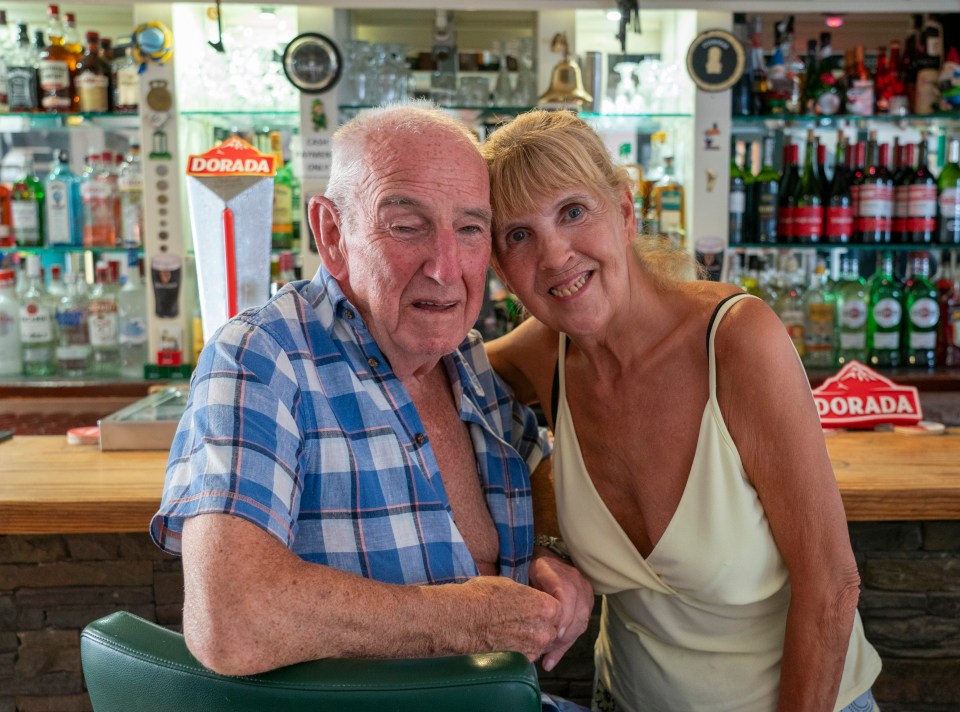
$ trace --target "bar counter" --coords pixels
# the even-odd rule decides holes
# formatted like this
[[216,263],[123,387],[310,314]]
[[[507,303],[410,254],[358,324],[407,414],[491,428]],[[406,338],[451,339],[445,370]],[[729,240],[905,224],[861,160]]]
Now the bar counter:
[[[102,452],[95,446],[73,446],[60,436],[17,436],[0,446],[0,534],[143,533],[160,500],[167,454],[161,451],[126,451]],[[944,435],[912,436],[891,432],[837,432],[826,439],[849,521],[960,520],[960,428],[950,428]]]

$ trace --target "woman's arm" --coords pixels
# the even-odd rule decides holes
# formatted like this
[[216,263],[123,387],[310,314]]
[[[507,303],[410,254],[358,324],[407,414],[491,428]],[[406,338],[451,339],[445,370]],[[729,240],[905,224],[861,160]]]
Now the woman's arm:
[[761,501],[777,545],[789,571],[792,593],[787,619],[778,710],[820,710],[832,712],[838,693],[859,594],[859,575],[850,544],[846,518],[807,377],[779,318],[764,303],[751,299],[734,306],[719,328],[716,340],[719,403],[727,426],[738,448],[744,468]]
[[524,403],[543,402],[543,397],[549,399],[549,390],[557,360],[558,334],[533,318],[529,318],[517,327],[503,336],[485,343],[489,359],[499,376],[510,385],[518,399]]

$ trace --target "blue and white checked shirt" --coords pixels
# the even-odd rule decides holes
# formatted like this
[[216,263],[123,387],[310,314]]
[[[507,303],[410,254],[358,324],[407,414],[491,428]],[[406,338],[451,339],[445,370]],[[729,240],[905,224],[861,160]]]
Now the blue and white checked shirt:
[[[171,448],[162,503],[151,523],[151,537],[169,553],[180,554],[184,519],[202,513],[230,513],[259,525],[306,560],[386,582],[401,584],[435,584],[462,582],[479,572],[454,522],[432,447],[411,399],[336,281],[322,267],[313,281],[290,283],[264,306],[244,312],[224,326],[203,352],[191,384],[190,399]],[[533,537],[529,475],[548,451],[531,410],[515,403],[488,363],[479,335],[472,331],[456,352],[443,358],[462,419],[468,425],[486,501],[499,535],[500,574],[526,584]]]

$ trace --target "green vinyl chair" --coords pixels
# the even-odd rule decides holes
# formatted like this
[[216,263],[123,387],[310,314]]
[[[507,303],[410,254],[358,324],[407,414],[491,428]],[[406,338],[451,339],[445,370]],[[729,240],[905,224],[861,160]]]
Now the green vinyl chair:
[[202,667],[188,651],[181,635],[126,612],[116,612],[89,624],[81,633],[81,657],[84,676],[95,712],[165,712],[189,710],[208,712],[377,712],[415,712],[468,712],[475,711],[539,712],[541,708],[539,687],[534,669],[522,654],[510,652],[399,660],[331,659],[307,662],[252,676],[223,676]]

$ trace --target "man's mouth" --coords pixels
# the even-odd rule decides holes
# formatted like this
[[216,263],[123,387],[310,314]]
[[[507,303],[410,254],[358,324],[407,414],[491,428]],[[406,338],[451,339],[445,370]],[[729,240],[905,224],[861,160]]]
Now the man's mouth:
[[451,309],[457,304],[455,302],[424,300],[413,301],[413,306],[418,309],[437,312],[444,311]]
[[585,285],[592,275],[592,271],[587,271],[569,285],[562,287],[556,287],[549,289],[550,294],[560,297],[568,297],[576,293]]

